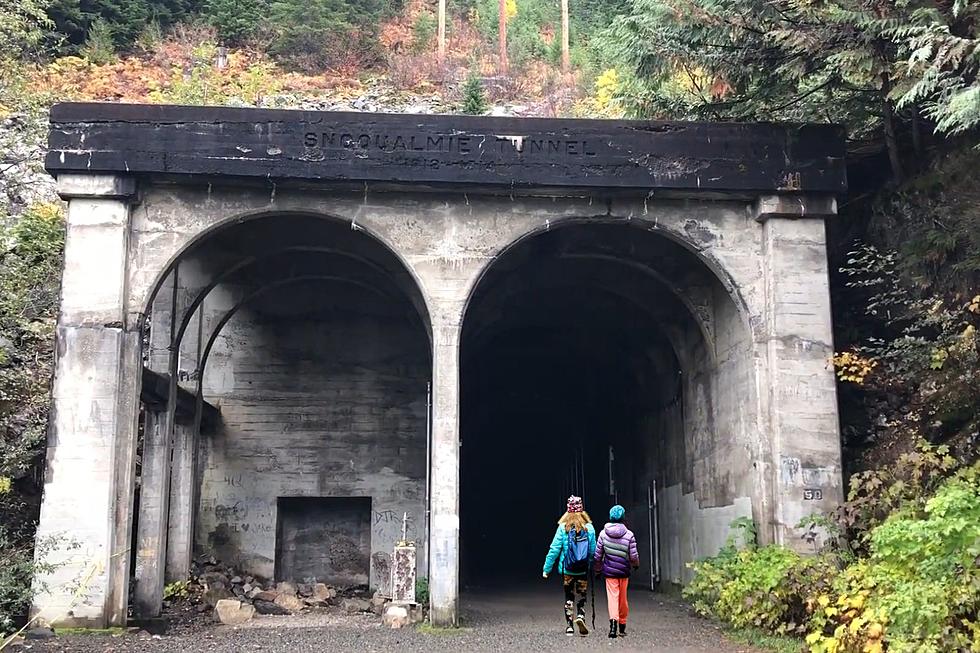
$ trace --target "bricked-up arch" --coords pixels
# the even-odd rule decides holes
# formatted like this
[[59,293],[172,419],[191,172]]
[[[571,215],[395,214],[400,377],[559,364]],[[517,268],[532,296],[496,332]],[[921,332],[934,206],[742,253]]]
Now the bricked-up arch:
[[[522,507],[508,515],[509,527],[543,544],[514,551],[506,570],[525,580],[537,577],[545,546],[569,493],[581,494],[600,526],[611,504],[618,501],[628,509],[629,522],[643,538],[643,565],[635,579],[636,584],[681,583],[689,577],[685,564],[713,552],[727,535],[727,523],[742,515],[769,522],[771,482],[764,463],[772,454],[760,437],[756,387],[744,382],[754,369],[753,336],[742,304],[693,252],[644,222],[562,222],[508,247],[487,268],[470,298],[464,320],[462,347],[462,541],[464,582],[477,585],[489,581],[479,570],[494,543],[494,524],[483,519],[495,504]],[[660,499],[660,543],[650,548],[651,515],[648,503],[655,491]],[[509,466],[508,483],[493,480],[502,466]],[[501,570],[498,579],[514,582]]]
[[[139,387],[145,376],[157,407],[174,396],[184,412],[198,382],[227,419],[244,405],[270,407],[241,392],[240,355],[260,352],[264,362],[295,357],[294,341],[305,342],[315,358],[331,347],[347,363],[369,342],[372,363],[400,367],[384,379],[414,378],[422,367],[431,368],[430,517],[415,539],[428,545],[431,619],[442,626],[458,622],[460,502],[460,363],[473,368],[471,350],[491,351],[503,320],[561,329],[581,319],[560,304],[569,287],[589,288],[580,298],[601,307],[606,326],[638,325],[595,354],[566,337],[578,360],[629,360],[630,398],[647,388],[667,408],[679,393],[714,416],[732,391],[744,400],[748,439],[724,453],[709,438],[718,426],[694,419],[695,448],[669,447],[672,470],[694,461],[692,496],[722,486],[743,497],[742,484],[758,480],[750,495],[762,540],[795,544],[800,517],[836,505],[841,493],[834,378],[825,361],[832,351],[824,221],[836,213],[835,197],[845,189],[843,131],[835,126],[421,116],[191,107],[73,104],[54,106],[46,165],[68,203],[68,225],[47,467],[39,536],[69,532],[83,544],[81,550],[55,552],[68,562],[43,579],[51,589],[33,607],[40,617],[57,624],[122,625],[126,622]],[[503,283],[492,280],[527,248],[552,247],[549,231],[560,233],[569,220],[572,235],[615,222],[631,236],[606,252],[600,240],[582,256],[517,266]],[[752,361],[732,384],[673,386],[663,381],[681,370],[717,370],[731,364],[728,326],[739,325],[739,346],[748,339]],[[419,421],[414,391],[371,416],[397,437]],[[757,467],[736,482],[696,485],[713,454],[739,462],[749,457]],[[351,471],[348,446],[346,466],[324,463],[301,480],[357,493],[363,475]],[[175,325],[152,328],[149,362],[185,388],[175,395],[165,377],[141,373],[142,325],[146,314]],[[378,386],[349,379],[333,390],[341,403],[371,394]],[[357,498],[309,508],[312,514],[354,514],[366,504]],[[342,253],[349,251],[381,267],[377,280],[394,302],[360,290],[377,271]],[[643,249],[664,236],[684,247],[653,255],[662,268],[646,267]],[[353,305],[366,323],[359,329],[310,327],[339,318]],[[170,521],[184,529],[165,533],[160,518],[155,541],[190,542],[187,519]],[[281,502],[296,517],[310,505],[305,485]],[[416,335],[402,348],[382,333],[395,322]],[[271,536],[251,549],[252,563],[268,568]],[[466,302],[486,284],[509,302]],[[384,470],[393,497],[420,492]],[[222,321],[201,381],[201,345]],[[227,546],[236,536],[228,518],[213,545]],[[351,433],[364,424],[353,405],[343,425]],[[91,578],[85,598],[74,596],[71,581]],[[432,354],[424,363],[397,360],[410,351]],[[189,487],[181,473],[194,465],[178,463],[174,487]],[[187,453],[185,424],[177,420],[178,448]],[[527,338],[527,356],[540,356],[536,337]],[[396,512],[389,509],[376,525],[384,532]],[[400,454],[410,460],[425,443],[413,443]],[[236,515],[241,506],[221,504],[221,515]],[[707,503],[723,505],[732,497],[715,495]],[[206,412],[198,401],[191,424]],[[265,486],[262,497],[286,490]],[[251,373],[275,370],[265,363]]]
[[[192,551],[207,551],[257,577],[285,579],[291,571],[277,566],[277,500],[282,497],[342,497],[354,492],[379,511],[412,512],[419,529],[424,525],[425,430],[430,330],[422,296],[409,271],[383,243],[343,221],[314,214],[275,213],[232,219],[198,237],[173,260],[151,303],[148,363],[198,398],[198,414],[204,401],[221,407],[223,419],[215,433],[201,433],[199,413],[185,429],[168,421],[167,413],[147,413],[147,438],[144,446],[135,588],[137,613],[148,618],[159,613],[162,584],[187,575]],[[386,584],[388,551],[398,528],[377,535],[361,572],[377,584]],[[393,371],[384,372],[385,360],[371,353],[391,337],[408,357]],[[364,461],[335,460],[340,440],[373,451]],[[321,471],[339,464],[358,470],[359,480],[332,483]],[[344,325],[352,320],[373,331],[369,344]],[[399,405],[408,410],[390,433],[382,413],[398,414]],[[348,400],[334,394],[338,377],[353,387]],[[168,470],[169,443],[158,436],[175,429],[173,464]],[[361,426],[337,422],[342,405]],[[350,343],[338,342],[331,332],[345,329]],[[364,440],[359,446],[351,442],[353,432]],[[395,446],[395,454],[386,458],[385,447]],[[238,478],[229,489],[222,479]],[[253,349],[265,356],[259,364]]]

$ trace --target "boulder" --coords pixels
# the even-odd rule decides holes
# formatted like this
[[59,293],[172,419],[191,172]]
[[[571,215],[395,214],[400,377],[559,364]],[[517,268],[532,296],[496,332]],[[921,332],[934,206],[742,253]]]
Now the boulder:
[[291,614],[289,610],[273,602],[258,600],[256,600],[253,605],[258,613],[264,615],[287,615]]
[[322,602],[327,602],[332,598],[336,597],[336,591],[323,583],[316,583],[313,587],[312,597]]
[[275,591],[269,590],[262,590],[255,593],[251,598],[254,600],[271,602],[275,602],[279,595],[279,593]]
[[304,583],[297,585],[297,594],[301,597],[309,597],[313,595],[313,585],[311,584]]
[[345,611],[352,614],[359,612],[367,612],[371,610],[371,602],[365,599],[353,598],[348,598],[343,601],[342,605]]
[[208,590],[203,593],[202,598],[203,603],[210,607],[215,607],[219,601],[226,599],[234,599],[235,597],[233,593],[222,587],[208,589]]
[[203,574],[199,577],[199,582],[206,585],[210,588],[220,585],[222,587],[227,587],[229,583],[228,576],[223,573],[215,571],[210,571]]
[[412,603],[402,602],[389,602],[385,608],[382,618],[382,625],[395,629],[418,623],[422,620],[422,610],[420,605]]
[[277,584],[276,591],[282,594],[287,594],[295,596],[297,595],[297,590],[296,586],[292,583],[283,581]]
[[27,640],[40,640],[53,638],[56,636],[54,630],[48,627],[36,627],[30,629],[23,633],[24,638]]
[[251,605],[237,600],[229,599],[222,599],[217,602],[214,613],[216,620],[225,625],[239,625],[251,620],[257,610]]
[[301,611],[304,607],[303,601],[298,597],[292,594],[287,594],[283,593],[278,595],[274,602],[277,605],[292,613]]

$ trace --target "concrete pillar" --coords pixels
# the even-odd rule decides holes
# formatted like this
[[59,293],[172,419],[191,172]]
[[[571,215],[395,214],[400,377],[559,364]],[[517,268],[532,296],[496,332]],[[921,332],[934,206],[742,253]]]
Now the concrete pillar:
[[176,311],[179,280],[179,267],[167,277],[154,299],[151,314],[150,347],[148,364],[151,370],[167,373],[170,377],[168,401],[164,410],[148,410],[145,414],[136,558],[134,597],[134,612],[139,619],[147,619],[159,616],[162,608],[166,564],[173,441],[176,407],[176,362],[171,353],[171,344],[175,336],[174,316],[180,314]]
[[[168,529],[166,555],[166,582],[171,582],[188,579],[193,555],[193,537],[196,496],[196,462],[200,423],[198,415],[184,423],[175,423],[174,429]],[[201,390],[198,380],[202,342],[204,303],[191,317],[180,343],[180,358],[178,364],[178,385],[195,395]],[[190,304],[199,291],[198,284],[191,284],[191,288],[182,297],[180,304]],[[183,282],[189,276],[187,266],[182,264],[180,277]],[[195,270],[195,277],[203,277]]]
[[833,340],[825,228],[824,220],[837,212],[833,198],[798,196],[772,196],[759,200],[757,215],[763,230],[765,283],[766,287],[765,350],[768,372],[769,425],[772,447],[774,518],[772,538],[775,542],[812,551],[800,538],[796,526],[803,517],[832,510],[843,498],[840,443],[835,375],[830,360],[833,353]]
[[140,371],[139,358],[139,322],[125,314],[130,200],[136,188],[133,179],[108,175],[61,175],[58,180],[59,194],[69,202],[61,306],[57,328],[57,347],[43,496],[38,532],[37,557],[55,568],[35,578],[37,594],[31,611],[47,624],[99,627],[126,624],[128,567]]
[[461,328],[459,311],[449,309],[433,315],[433,348],[432,383],[433,415],[431,443],[430,538],[429,588],[430,594],[430,620],[435,626],[454,626],[458,625],[459,578],[459,485],[460,463],[459,414],[459,353]]
[[193,552],[193,520],[195,488],[195,464],[197,441],[196,425],[177,423],[174,428],[169,514],[166,554],[166,568],[165,579],[167,583],[188,579]]

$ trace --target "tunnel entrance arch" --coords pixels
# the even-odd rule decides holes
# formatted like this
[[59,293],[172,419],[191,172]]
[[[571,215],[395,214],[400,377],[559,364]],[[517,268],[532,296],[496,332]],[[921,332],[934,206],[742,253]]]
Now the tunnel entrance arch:
[[[643,564],[634,582],[642,586],[684,582],[689,577],[685,564],[716,551],[727,535],[727,524],[738,517],[762,517],[771,502],[761,463],[770,454],[758,437],[758,403],[749,373],[753,364],[752,332],[736,301],[700,258],[670,237],[629,223],[594,220],[556,224],[507,248],[488,267],[473,292],[464,316],[461,351],[461,545],[463,586],[537,578],[548,542],[569,493],[581,495],[599,529],[611,504],[621,503],[643,545]],[[525,545],[511,551],[509,564],[489,577],[480,568],[499,545],[498,523],[491,515],[506,521],[510,530],[523,535]]]
[[[282,212],[231,219],[198,236],[171,260],[148,301],[144,377],[173,380],[173,395],[195,398],[185,406],[144,402],[144,430],[134,562],[136,613],[145,618],[159,615],[163,584],[187,577],[193,554],[206,553],[250,576],[270,581],[353,583],[388,591],[391,550],[401,531],[400,515],[411,514],[410,534],[424,541],[428,381],[430,377],[429,325],[423,298],[409,270],[383,243],[344,220],[314,214]],[[311,539],[322,543],[328,530],[330,545],[314,556],[301,547]]]

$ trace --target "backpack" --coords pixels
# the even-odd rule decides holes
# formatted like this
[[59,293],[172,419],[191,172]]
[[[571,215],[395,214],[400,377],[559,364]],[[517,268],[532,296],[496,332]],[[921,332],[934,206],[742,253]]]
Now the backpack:
[[567,541],[563,561],[563,565],[564,573],[573,574],[583,574],[587,572],[589,568],[589,539],[587,529],[581,531],[573,530],[567,531]]

